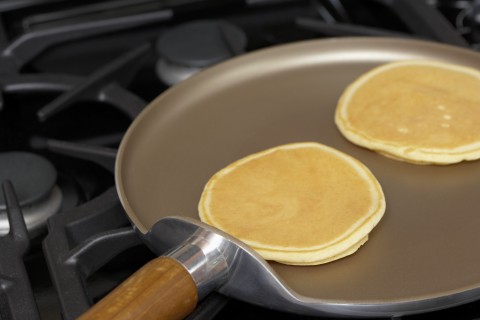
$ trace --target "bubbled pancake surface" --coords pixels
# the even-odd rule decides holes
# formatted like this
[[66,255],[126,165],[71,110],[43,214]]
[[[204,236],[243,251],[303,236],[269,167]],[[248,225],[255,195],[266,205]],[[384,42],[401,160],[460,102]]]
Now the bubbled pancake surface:
[[379,152],[393,158],[419,164],[447,164],[480,158],[480,72],[472,68],[440,62],[419,60],[392,62],[375,68],[361,76],[346,88],[339,101],[334,120],[342,134],[353,143]]

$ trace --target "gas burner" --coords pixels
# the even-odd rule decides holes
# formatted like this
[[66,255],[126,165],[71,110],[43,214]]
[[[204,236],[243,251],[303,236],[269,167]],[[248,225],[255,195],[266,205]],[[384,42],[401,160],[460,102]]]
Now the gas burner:
[[[43,157],[32,153],[24,152],[5,152],[0,154],[0,180],[4,181],[8,180],[12,182],[22,210],[27,228],[31,235],[38,233],[41,228],[45,225],[47,219],[59,211],[62,203],[62,192],[56,183],[57,179],[57,172],[52,163]],[[8,234],[9,228],[6,211],[7,207],[4,196],[0,194],[0,235]]]
[[212,21],[206,20],[182,24],[163,33],[157,40],[156,47],[157,51],[160,56],[156,67],[159,78],[167,85],[173,85],[189,77],[195,73],[207,67],[245,52],[247,42],[247,38],[242,29],[230,23],[223,21]]

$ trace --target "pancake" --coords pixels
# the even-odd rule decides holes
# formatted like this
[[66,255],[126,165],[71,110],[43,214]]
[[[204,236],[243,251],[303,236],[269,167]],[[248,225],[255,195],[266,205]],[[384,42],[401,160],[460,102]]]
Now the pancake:
[[204,188],[199,204],[199,213],[201,220],[228,233],[249,245],[267,260],[274,260],[282,263],[306,265],[329,262],[355,252],[367,239],[368,234],[378,223],[385,211],[385,199],[380,184],[368,168],[352,157],[333,148],[315,142],[304,142],[279,146],[250,155],[229,165],[213,175]]
[[348,86],[339,99],[335,115],[335,123],[342,134],[349,140],[358,145],[378,152],[391,158],[418,164],[451,164],[466,160],[480,159],[480,72],[472,68],[435,61],[398,61],[379,66],[364,74]]

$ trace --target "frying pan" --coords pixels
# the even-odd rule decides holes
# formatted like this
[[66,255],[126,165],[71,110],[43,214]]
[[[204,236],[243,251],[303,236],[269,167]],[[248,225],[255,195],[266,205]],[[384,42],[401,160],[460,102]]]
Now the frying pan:
[[[84,315],[85,319],[116,317],[135,318],[151,313],[163,319],[184,317],[208,291],[215,290],[232,297],[270,308],[307,315],[375,317],[406,315],[440,309],[476,300],[480,297],[480,239],[478,232],[480,225],[480,161],[474,161],[445,166],[416,165],[393,160],[352,144],[340,135],[333,120],[337,101],[345,87],[361,74],[380,64],[396,60],[415,59],[433,59],[480,68],[480,55],[470,50],[418,40],[378,38],[344,38],[301,42],[262,50],[239,57],[211,68],[170,89],[152,102],[131,125],[120,146],[116,164],[116,182],[119,196],[126,212],[143,240],[161,257],[148,264]],[[369,241],[355,254],[331,263],[317,266],[291,266],[265,261],[243,243],[198,221],[197,205],[204,185],[215,172],[241,157],[282,144],[301,141],[316,141],[336,148],[359,159],[373,172],[383,187],[387,204],[386,214],[370,235]]]

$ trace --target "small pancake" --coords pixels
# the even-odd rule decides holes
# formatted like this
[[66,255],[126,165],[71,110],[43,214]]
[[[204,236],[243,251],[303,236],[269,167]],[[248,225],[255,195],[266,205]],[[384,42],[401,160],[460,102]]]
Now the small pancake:
[[380,184],[369,170],[356,159],[328,146],[312,142],[286,144],[250,155],[229,165],[215,174],[206,184],[199,203],[199,212],[201,220],[236,237],[257,250],[264,258],[290,264],[317,264],[354,252],[366,241],[366,237],[383,216],[385,209],[385,199]]
[[449,164],[467,160],[475,160],[480,158],[480,87],[480,72],[472,68],[433,61],[401,61],[386,64],[375,68],[361,76],[345,89],[338,103],[335,116],[335,123],[343,135],[353,143],[378,152],[391,158],[418,164]]

